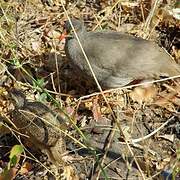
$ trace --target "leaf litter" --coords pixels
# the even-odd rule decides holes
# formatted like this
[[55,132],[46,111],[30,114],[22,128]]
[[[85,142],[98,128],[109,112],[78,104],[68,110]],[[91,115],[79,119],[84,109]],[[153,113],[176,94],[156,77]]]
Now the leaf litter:
[[[38,178],[45,179],[49,178],[58,179],[64,178],[69,179],[92,179],[98,177],[98,172],[102,171],[101,176],[111,179],[142,179],[137,166],[133,164],[135,157],[145,177],[155,179],[166,178],[167,174],[178,179],[179,175],[179,160],[180,116],[179,112],[180,102],[179,98],[180,87],[178,79],[155,83],[150,87],[143,87],[129,88],[121,91],[113,90],[105,93],[108,102],[121,126],[126,139],[129,143],[134,154],[134,158],[129,150],[119,129],[112,124],[113,120],[112,113],[100,93],[91,94],[97,91],[96,87],[89,78],[83,76],[69,64],[64,52],[64,43],[59,41],[58,37],[62,33],[64,22],[67,18],[59,1],[13,1],[9,0],[2,3],[0,7],[0,36],[1,46],[0,55],[1,59],[0,70],[1,79],[0,84],[1,132],[0,140],[1,146],[1,167],[4,171],[9,161],[7,153],[17,144],[22,143],[27,151],[25,155],[21,157],[16,172],[9,172],[8,177],[14,177],[27,179]],[[164,1],[156,5],[152,16],[153,3],[149,1],[130,1],[122,2],[113,0],[109,1],[86,0],[88,1],[63,1],[69,16],[84,20],[89,30],[103,29],[127,32],[156,42],[170,53],[178,64],[180,59],[178,42],[179,24],[178,17],[174,12],[176,1]],[[65,164],[61,164],[57,167],[53,167],[46,155],[40,152],[38,148],[34,148],[22,138],[19,139],[17,135],[23,136],[20,131],[15,131],[9,114],[13,108],[9,93],[10,88],[17,88],[24,92],[27,98],[34,102],[39,99],[56,113],[62,113],[49,95],[39,98],[44,93],[51,93],[52,97],[58,101],[63,111],[67,112],[68,118],[63,114],[63,118],[67,118],[67,134],[65,138],[67,148],[64,154]],[[101,163],[101,159],[106,151],[109,135],[114,127],[115,133],[101,169],[97,169]],[[39,87],[37,81],[41,82]],[[1,173],[0,180],[3,177]]]

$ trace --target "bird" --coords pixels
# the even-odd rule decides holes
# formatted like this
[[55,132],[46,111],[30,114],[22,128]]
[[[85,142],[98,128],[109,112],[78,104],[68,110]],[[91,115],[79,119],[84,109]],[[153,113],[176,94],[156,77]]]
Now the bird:
[[86,73],[88,77],[92,77],[92,73],[88,65],[77,38],[75,34],[76,33],[82,46],[94,73],[98,81],[102,87],[109,88],[113,88],[125,86],[136,80],[157,79],[163,77],[176,76],[180,75],[180,67],[164,49],[160,47],[155,43],[151,41],[125,33],[113,31],[87,31],[85,26],[83,22],[77,19],[72,19],[71,22],[74,28],[74,31],[68,19],[64,26],[67,35],[62,36],[66,39],[65,44],[65,51],[66,55],[74,65],[78,67],[81,71]]

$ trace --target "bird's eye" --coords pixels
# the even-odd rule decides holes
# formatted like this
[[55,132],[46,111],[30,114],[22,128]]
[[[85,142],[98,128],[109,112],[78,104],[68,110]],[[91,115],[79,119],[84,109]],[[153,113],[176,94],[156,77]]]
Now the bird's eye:
[[[70,31],[70,34],[73,34],[74,32],[72,28]],[[74,29],[77,34],[78,29],[79,28],[74,28]]]

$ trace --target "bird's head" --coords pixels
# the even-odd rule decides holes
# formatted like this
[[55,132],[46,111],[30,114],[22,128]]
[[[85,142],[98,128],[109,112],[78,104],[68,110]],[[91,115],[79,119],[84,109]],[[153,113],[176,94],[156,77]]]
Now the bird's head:
[[84,22],[80,22],[82,21],[75,19],[70,20],[72,21],[67,20],[65,23],[64,27],[64,31],[60,37],[60,40],[63,40],[65,38],[74,38],[75,36],[74,30],[78,36],[79,35],[85,31],[86,31],[85,27],[83,23]]

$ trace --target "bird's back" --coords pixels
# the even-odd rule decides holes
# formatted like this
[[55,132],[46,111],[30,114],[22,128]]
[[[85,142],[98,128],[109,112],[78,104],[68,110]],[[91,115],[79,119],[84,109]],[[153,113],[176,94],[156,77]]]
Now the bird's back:
[[[111,32],[88,32],[84,34],[79,36],[83,47],[93,69],[99,81],[105,82],[106,84],[110,83],[118,86],[122,84],[124,85],[126,81],[130,81],[134,79],[140,78],[144,78],[156,76],[160,76],[161,74],[170,76],[179,75],[180,71],[179,65],[172,61],[171,57],[161,48],[156,44],[150,41],[145,40],[141,38],[136,37],[126,34],[115,32]],[[83,70],[90,74],[89,68],[79,45],[76,39],[75,39],[70,42],[69,47],[69,51],[71,59]]]

